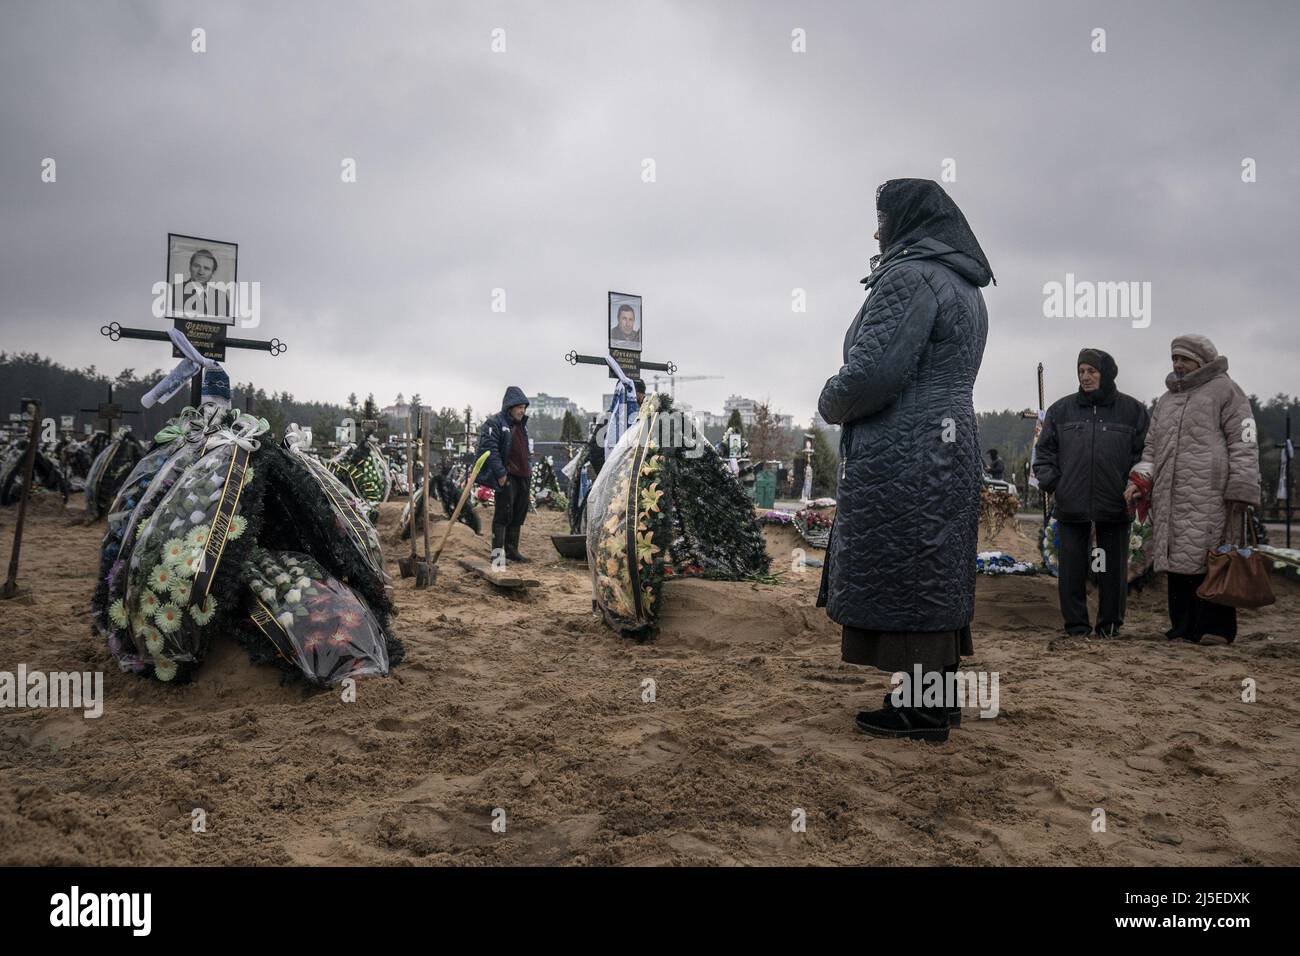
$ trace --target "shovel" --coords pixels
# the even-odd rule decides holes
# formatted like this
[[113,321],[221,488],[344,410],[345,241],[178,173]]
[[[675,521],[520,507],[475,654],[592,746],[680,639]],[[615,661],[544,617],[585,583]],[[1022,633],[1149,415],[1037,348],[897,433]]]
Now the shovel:
[[485,451],[477,459],[469,475],[459,500],[450,518],[442,539],[437,548],[428,559],[428,563],[431,570],[436,563],[446,544],[464,506],[475,484],[477,476],[490,454]]

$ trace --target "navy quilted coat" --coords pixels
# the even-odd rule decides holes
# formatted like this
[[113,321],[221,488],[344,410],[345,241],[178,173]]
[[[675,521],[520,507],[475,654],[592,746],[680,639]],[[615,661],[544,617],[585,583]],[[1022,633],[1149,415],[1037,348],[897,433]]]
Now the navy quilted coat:
[[817,602],[836,623],[866,629],[923,632],[954,630],[969,625],[973,617],[982,456],[971,395],[987,337],[987,313],[981,290],[991,277],[981,262],[934,239],[924,238],[883,264],[871,278],[871,292],[845,336],[842,368],[824,385],[817,408],[826,422],[842,424],[838,505]]

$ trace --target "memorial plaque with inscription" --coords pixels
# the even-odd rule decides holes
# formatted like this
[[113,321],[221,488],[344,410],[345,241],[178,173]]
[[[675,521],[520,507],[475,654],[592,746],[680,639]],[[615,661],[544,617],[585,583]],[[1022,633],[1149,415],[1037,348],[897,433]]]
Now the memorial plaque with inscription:
[[[610,355],[629,378],[635,379],[640,377],[640,353],[626,349],[616,348],[610,348]],[[609,369],[609,378],[618,378],[614,370]]]
[[[174,319],[174,325],[177,330],[181,331],[203,357],[219,362],[225,362],[226,334],[228,326],[222,323],[190,319]],[[173,358],[184,357],[178,348],[173,345]]]

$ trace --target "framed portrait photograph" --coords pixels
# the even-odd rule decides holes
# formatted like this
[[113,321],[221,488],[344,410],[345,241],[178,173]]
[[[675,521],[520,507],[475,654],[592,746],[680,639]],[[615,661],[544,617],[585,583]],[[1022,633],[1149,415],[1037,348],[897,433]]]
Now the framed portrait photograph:
[[169,233],[167,241],[167,269],[166,280],[169,286],[167,318],[178,319],[186,318],[231,324],[235,323],[238,246],[233,243]]
[[641,352],[643,339],[642,324],[642,296],[613,292],[608,292],[609,347]]

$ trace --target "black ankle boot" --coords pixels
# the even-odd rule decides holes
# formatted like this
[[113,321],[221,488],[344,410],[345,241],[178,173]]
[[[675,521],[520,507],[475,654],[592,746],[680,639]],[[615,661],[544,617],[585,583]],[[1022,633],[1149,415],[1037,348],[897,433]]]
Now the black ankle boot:
[[[951,728],[960,728],[962,721],[962,711],[960,707],[953,707],[948,709],[948,723]],[[892,693],[887,693],[884,698],[884,705],[885,709],[896,709],[893,701],[893,697]]]
[[528,563],[529,559],[524,556],[519,552],[518,547],[520,532],[518,528],[507,530],[505,538],[505,553],[508,560],[524,563]]
[[860,712],[855,721],[857,728],[863,732],[875,737],[923,740],[932,744],[948,741],[950,727],[948,710],[944,708],[922,708],[902,707],[896,708],[891,706],[880,711]]

